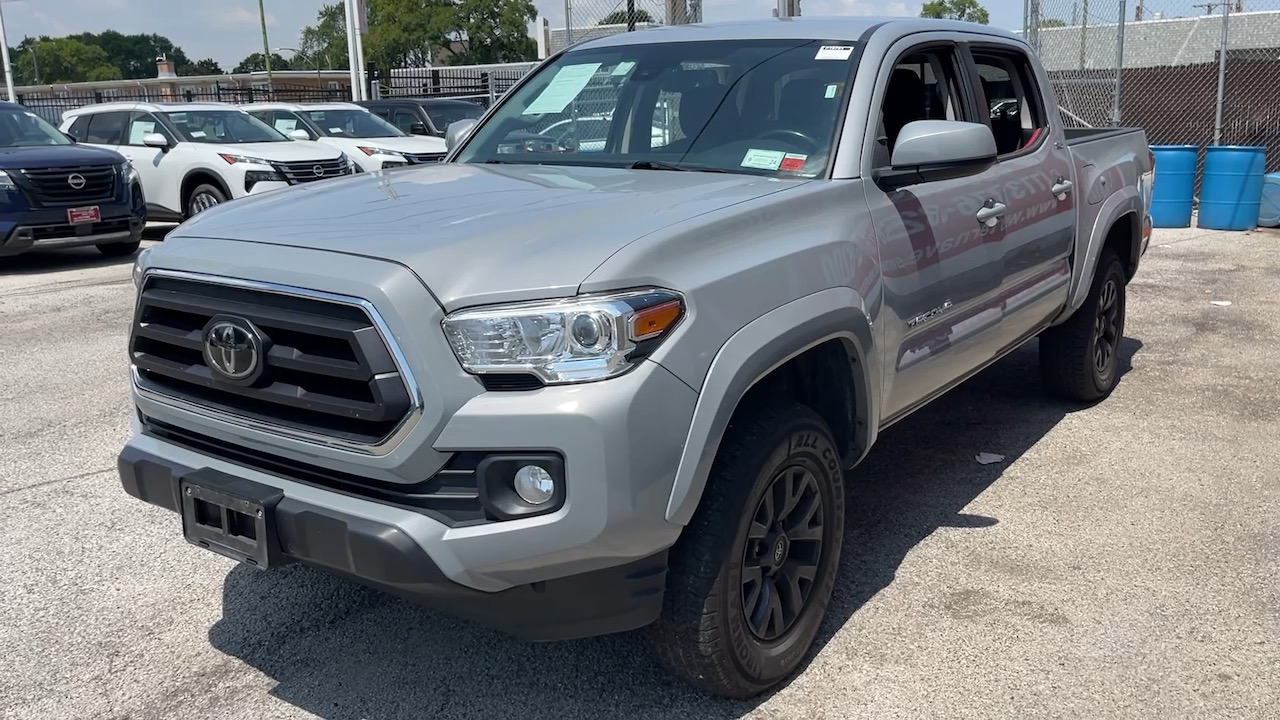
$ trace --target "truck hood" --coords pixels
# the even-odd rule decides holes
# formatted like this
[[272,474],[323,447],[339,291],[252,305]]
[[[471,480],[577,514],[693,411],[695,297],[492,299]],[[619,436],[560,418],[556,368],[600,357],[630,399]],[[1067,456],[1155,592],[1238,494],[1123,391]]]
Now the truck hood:
[[746,175],[534,165],[477,165],[448,163],[363,175],[298,186],[237,200],[201,213],[177,229],[169,238],[204,237],[319,249],[387,260],[409,267],[427,285],[447,311],[468,305],[571,295],[596,268],[624,246],[648,234],[697,216],[805,184],[804,180],[785,180]]
[[7,170],[37,168],[70,167],[85,165],[113,164],[123,162],[123,156],[112,150],[76,144],[5,148],[0,148],[0,169]]

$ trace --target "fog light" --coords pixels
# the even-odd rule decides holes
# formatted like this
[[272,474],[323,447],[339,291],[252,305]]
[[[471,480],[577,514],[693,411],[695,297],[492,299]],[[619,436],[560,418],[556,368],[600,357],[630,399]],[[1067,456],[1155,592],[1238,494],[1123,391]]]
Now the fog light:
[[536,465],[527,465],[522,467],[515,473],[514,484],[516,492],[524,501],[534,505],[541,505],[551,500],[554,494],[555,488],[554,480],[546,470]]

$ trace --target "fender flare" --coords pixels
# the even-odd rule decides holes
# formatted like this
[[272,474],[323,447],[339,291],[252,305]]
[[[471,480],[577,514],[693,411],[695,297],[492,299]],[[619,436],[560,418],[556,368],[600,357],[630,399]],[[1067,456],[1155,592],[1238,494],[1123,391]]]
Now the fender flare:
[[180,193],[179,201],[182,206],[179,210],[180,213],[185,215],[186,209],[186,198],[182,196],[181,189],[186,186],[188,182],[193,176],[198,175],[208,176],[214,180],[214,184],[224,193],[228,200],[233,199],[233,194],[220,174],[212,170],[202,167],[197,167],[185,172],[179,185]]
[[700,499],[726,428],[741,399],[757,382],[782,365],[812,348],[833,339],[840,339],[850,344],[856,362],[851,364],[856,395],[855,412],[858,419],[856,444],[864,453],[873,440],[879,401],[878,387],[873,382],[873,369],[865,362],[873,345],[871,326],[863,299],[852,288],[838,287],[817,292],[772,310],[744,326],[727,340],[714,357],[700,391],[667,506],[666,519],[674,524],[686,525],[691,519]]
[[[1128,215],[1132,215],[1130,222],[1140,223],[1144,213],[1143,199],[1137,188],[1128,187],[1114,193],[1103,202],[1089,235],[1087,245],[1076,255],[1067,304],[1052,324],[1062,323],[1082,306],[1090,289],[1101,251],[1113,226]],[[1140,224],[1136,229],[1140,238]]]

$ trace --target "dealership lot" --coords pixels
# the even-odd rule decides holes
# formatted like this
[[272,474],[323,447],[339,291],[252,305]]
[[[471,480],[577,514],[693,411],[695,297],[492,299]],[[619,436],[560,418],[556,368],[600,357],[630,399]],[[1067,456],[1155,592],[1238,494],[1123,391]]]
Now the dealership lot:
[[[0,438],[0,578],[0,718],[265,718],[642,717],[646,718],[1155,717],[1275,718],[1280,715],[1280,427],[1280,314],[1280,234],[1158,230],[1130,296],[1126,351],[1131,366],[1113,397],[1095,408],[1073,409],[1045,400],[1040,393],[1034,346],[1024,348],[912,418],[888,430],[853,480],[843,574],[827,629],[807,670],[777,693],[747,704],[707,699],[659,673],[629,635],[556,645],[528,645],[299,567],[263,574],[184,543],[178,517],[125,496],[113,471],[129,414],[124,338],[133,301],[128,264],[89,250],[24,256],[0,263]],[[983,452],[1005,456],[990,466],[974,461]]]

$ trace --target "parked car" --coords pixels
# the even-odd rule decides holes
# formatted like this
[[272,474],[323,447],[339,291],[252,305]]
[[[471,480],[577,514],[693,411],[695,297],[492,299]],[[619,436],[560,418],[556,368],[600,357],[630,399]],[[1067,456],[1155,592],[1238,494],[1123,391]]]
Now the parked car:
[[450,124],[460,120],[480,118],[485,111],[485,107],[469,100],[449,98],[385,98],[358,102],[405,133],[416,135],[427,135],[443,138]]
[[242,109],[290,137],[302,140],[313,140],[336,148],[351,158],[362,171],[373,171],[412,164],[440,162],[446,154],[446,148],[442,138],[408,135],[367,109],[353,103],[324,103],[302,104],[273,102],[242,105]]
[[27,108],[14,103],[0,102],[0,257],[13,256],[30,250],[92,245],[107,256],[126,256],[137,251],[145,224],[145,201],[138,177],[128,160],[117,152],[79,145]]
[[148,217],[153,220],[182,220],[226,201],[275,189],[353,174],[354,166],[345,154],[329,145],[292,139],[235,106],[222,103],[170,103],[116,102],[87,106],[63,113],[62,130],[82,144],[111,149],[127,157],[136,169],[148,201]]
[[[133,433],[118,461],[127,493],[179,514],[187,541],[262,569],[298,562],[350,577],[525,638],[551,641],[641,628],[659,663],[697,688],[737,698],[760,694],[799,669],[820,630],[836,583],[848,582],[846,481],[883,431],[1035,337],[1048,393],[1081,404],[1111,395],[1123,371],[1127,289],[1149,244],[1153,160],[1142,129],[1065,130],[1047,72],[1022,38],[990,26],[941,20],[846,17],[671,26],[585,41],[555,55],[523,79],[481,120],[452,124],[448,162],[247,200],[197,217],[137,261],[138,311],[129,346],[134,375]],[[620,77],[612,130],[599,151],[500,153],[510,136],[564,118],[588,81]],[[1007,76],[1024,111],[993,120],[979,75]],[[659,102],[670,103],[675,133],[658,143],[650,131]]]

